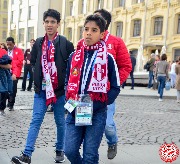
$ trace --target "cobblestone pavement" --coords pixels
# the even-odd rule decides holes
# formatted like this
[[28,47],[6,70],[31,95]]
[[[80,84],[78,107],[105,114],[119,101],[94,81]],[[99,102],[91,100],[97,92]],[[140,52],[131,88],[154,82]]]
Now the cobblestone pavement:
[[[158,102],[158,98],[138,97],[123,96],[119,96],[116,101],[116,111],[115,118],[119,140],[119,144],[140,145],[160,145],[165,142],[169,143],[173,142],[179,145],[180,143],[180,104],[176,103],[176,101],[171,99],[166,99],[162,102]],[[32,112],[33,92],[18,92],[15,107],[15,111],[10,112],[6,109],[6,117],[0,116],[0,149],[19,148],[23,149],[25,142],[29,126],[31,119]],[[53,146],[56,139],[56,135],[54,119],[52,114],[47,113],[43,123],[35,146],[41,148],[46,147]],[[105,136],[101,144],[102,145],[106,145]]]

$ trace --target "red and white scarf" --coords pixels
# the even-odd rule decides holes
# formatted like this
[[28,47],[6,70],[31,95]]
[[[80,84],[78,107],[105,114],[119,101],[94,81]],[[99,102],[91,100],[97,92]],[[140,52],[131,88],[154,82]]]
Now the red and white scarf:
[[78,44],[75,52],[72,58],[70,72],[70,74],[67,89],[67,93],[66,95],[67,99],[71,98],[77,101],[79,97],[78,94],[80,82],[81,73],[84,60],[84,51],[87,50],[94,50],[95,55],[96,53],[91,80],[88,88],[89,94],[92,100],[100,101],[102,102],[106,102],[107,100],[107,95],[108,71],[107,66],[108,68],[108,59],[107,49],[104,41],[97,42],[97,43],[91,46],[89,46],[85,45],[84,41],[81,40]]
[[57,69],[55,63],[54,56],[55,52],[55,48],[53,42],[57,37],[58,35],[58,33],[56,33],[50,45],[48,47],[48,37],[46,33],[45,38],[42,45],[42,55],[41,59],[42,65],[43,78],[46,82],[46,104],[47,106],[52,103],[55,103],[57,99],[56,100],[56,96],[54,92],[54,91],[58,86]]

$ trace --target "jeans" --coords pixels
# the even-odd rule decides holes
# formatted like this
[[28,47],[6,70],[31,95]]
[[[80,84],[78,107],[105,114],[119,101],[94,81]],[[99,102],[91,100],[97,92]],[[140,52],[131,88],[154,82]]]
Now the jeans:
[[175,87],[176,79],[176,74],[171,74],[171,86],[172,88]]
[[[34,146],[42,123],[47,109],[46,102],[46,96],[45,91],[41,91],[40,94],[36,94],[35,92],[34,100],[33,113],[32,118],[29,129],[25,147],[24,154],[28,156],[32,156],[32,152],[34,151]],[[58,98],[57,97],[57,102],[53,104],[52,104],[54,108],[54,117],[57,129],[57,135],[56,150],[61,151],[63,151],[64,147],[64,143],[65,127],[65,111],[64,107],[65,101],[65,97],[64,95]]]
[[109,105],[108,104],[107,116],[105,130],[105,135],[107,139],[107,142],[109,146],[116,144],[118,141],[117,133],[116,130],[116,126],[114,121],[113,118],[115,111],[115,102],[113,103]]
[[160,98],[162,99],[163,95],[164,87],[165,89],[166,76],[158,76],[157,79],[158,83],[159,81],[158,90],[158,94],[160,94]]
[[180,101],[180,90],[177,90],[177,100]]
[[153,86],[152,81],[154,78],[153,71],[149,71],[149,79],[148,88],[151,88]]
[[[98,112],[97,112],[93,114],[92,125],[88,126],[75,126],[75,118],[71,115],[73,114],[68,114],[66,121],[66,131],[65,150],[65,154],[68,159],[71,163],[72,164],[98,164],[99,162],[99,155],[98,151],[103,135],[105,127],[107,114],[106,109],[105,110]],[[83,157],[81,157],[79,150],[82,143],[83,143]]]
[[22,85],[22,89],[25,90],[26,89],[26,82],[28,73],[28,71],[30,76],[29,81],[29,86],[27,88],[29,90],[31,90],[33,81],[33,74],[31,65],[29,63],[27,66],[27,63],[24,67],[24,73]]
[[13,80],[13,91],[9,96],[8,101],[9,107],[13,107],[14,105],[17,92],[17,87],[18,81],[19,79],[15,80]]

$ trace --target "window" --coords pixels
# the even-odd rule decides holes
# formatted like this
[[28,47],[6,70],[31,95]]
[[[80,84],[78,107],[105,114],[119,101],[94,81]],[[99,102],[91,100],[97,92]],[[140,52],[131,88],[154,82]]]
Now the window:
[[7,38],[7,34],[6,31],[3,31],[2,34],[2,38],[5,39]]
[[82,39],[83,29],[83,27],[79,27],[79,40]]
[[162,33],[163,21],[163,17],[156,17],[154,20],[154,35],[161,35]]
[[7,19],[5,18],[3,18],[3,24],[7,24]]
[[19,43],[24,43],[24,29],[19,29]]
[[14,0],[12,0],[12,4],[14,4]]
[[80,14],[85,14],[86,12],[86,0],[82,0],[80,1],[81,3],[80,10]]
[[28,41],[31,41],[29,40],[34,39],[34,27],[28,27]]
[[10,33],[12,37],[16,40],[16,30],[15,29],[10,31],[12,32]]
[[7,10],[7,0],[4,0],[3,6],[5,10],[6,8]]
[[69,38],[67,39],[71,41],[72,39],[72,28],[68,28],[67,30],[68,34],[67,38]]
[[36,15],[35,16],[36,11],[35,13],[36,9],[35,6],[29,6],[29,20],[35,19]]
[[141,20],[134,20],[134,27],[133,32],[133,36],[140,36],[141,30]]
[[177,34],[180,34],[180,13],[178,16],[178,23],[177,30]]
[[119,4],[118,5],[119,7],[123,7],[125,3],[125,0],[119,0]]
[[73,2],[69,2],[69,15],[72,16],[73,14]]
[[121,37],[122,37],[123,27],[123,22],[117,22],[116,36]]
[[15,11],[12,11],[11,14],[11,23],[12,23],[16,22],[15,17]]

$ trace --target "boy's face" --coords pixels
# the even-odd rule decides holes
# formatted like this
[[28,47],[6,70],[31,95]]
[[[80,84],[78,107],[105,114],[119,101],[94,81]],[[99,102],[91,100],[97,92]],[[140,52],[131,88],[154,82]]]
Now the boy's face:
[[99,41],[101,40],[99,39],[103,39],[104,35],[104,32],[100,32],[100,30],[99,26],[97,26],[96,22],[92,21],[88,21],[90,22],[86,23],[85,27],[84,25],[83,37],[86,44],[87,45],[89,46],[94,44]]
[[57,20],[55,18],[51,17],[48,16],[43,23],[43,24],[45,28],[45,32],[46,30],[47,35],[53,35],[57,32],[58,26],[59,28],[60,23],[57,23]]
[[7,47],[10,51],[11,50],[14,48],[14,43],[11,41],[6,41]]

